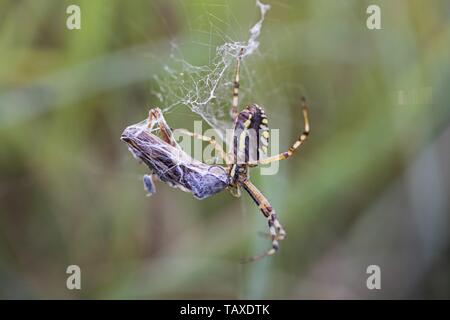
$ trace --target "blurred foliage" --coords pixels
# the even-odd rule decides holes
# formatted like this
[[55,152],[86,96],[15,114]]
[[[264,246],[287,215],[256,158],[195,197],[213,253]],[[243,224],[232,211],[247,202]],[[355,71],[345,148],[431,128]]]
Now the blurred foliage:
[[[429,298],[450,298],[449,267],[449,151],[450,3],[445,0],[356,1],[350,0],[269,1],[272,6],[262,29],[260,53],[244,61],[242,104],[255,102],[264,106],[271,120],[271,128],[280,128],[281,147],[288,147],[301,128],[297,99],[305,93],[311,105],[312,136],[295,157],[281,164],[277,176],[259,176],[255,169],[251,180],[269,197],[289,235],[276,256],[250,265],[239,265],[239,258],[255,255],[270,245],[256,233],[265,229],[265,221],[247,194],[237,200],[225,192],[203,201],[159,183],[156,195],[146,198],[140,178],[147,170],[136,162],[119,139],[123,128],[146,117],[149,107],[159,103],[151,91],[155,75],[163,75],[163,65],[170,63],[170,43],[181,43],[185,60],[195,64],[206,64],[213,48],[211,26],[235,40],[244,40],[258,13],[253,1],[196,0],[192,1],[111,0],[79,1],[0,1],[0,292],[2,298]],[[366,290],[366,266],[377,263],[382,269],[382,291],[376,292]],[[173,127],[190,127],[197,117],[187,109],[178,108],[166,116]],[[366,28],[366,6],[379,3],[382,11],[382,30],[371,31]],[[66,290],[66,268],[75,263],[82,269],[82,291]],[[82,13],[82,30],[66,30],[66,7],[78,3]]]

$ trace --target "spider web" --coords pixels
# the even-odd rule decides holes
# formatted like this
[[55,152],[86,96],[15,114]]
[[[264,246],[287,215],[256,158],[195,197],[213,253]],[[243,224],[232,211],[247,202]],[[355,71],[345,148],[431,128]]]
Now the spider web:
[[[253,23],[244,36],[239,36],[243,29],[240,25],[228,2],[209,4],[202,4],[201,13],[196,19],[189,18],[187,22],[192,40],[187,44],[180,44],[173,40],[171,44],[170,64],[163,65],[164,73],[160,76],[154,75],[155,85],[152,89],[152,93],[158,100],[163,113],[168,113],[179,107],[186,107],[203,118],[210,126],[214,128],[223,140],[225,136],[226,129],[231,127],[229,111],[231,106],[232,89],[237,58],[243,48],[242,60],[244,65],[247,58],[258,53],[259,39],[266,16],[271,6],[257,0],[255,10],[257,21]],[[183,52],[190,50],[192,46],[208,54],[208,64],[196,64],[187,61],[184,57]],[[240,87],[240,105],[252,86],[247,84],[247,89]],[[186,16],[190,16],[189,9],[181,2]]]

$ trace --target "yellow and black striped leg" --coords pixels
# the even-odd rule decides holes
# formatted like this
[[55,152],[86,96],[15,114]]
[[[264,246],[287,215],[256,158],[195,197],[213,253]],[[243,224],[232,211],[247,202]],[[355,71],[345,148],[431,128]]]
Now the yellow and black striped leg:
[[233,122],[235,121],[238,115],[239,94],[240,78],[240,67],[241,57],[243,53],[243,49],[241,49],[238,57],[237,58],[237,64],[236,68],[235,79],[233,85],[233,91],[232,106],[230,112],[231,117]]
[[287,159],[292,156],[308,137],[310,132],[310,128],[308,114],[308,109],[303,99],[303,106],[302,110],[304,119],[304,129],[299,137],[291,147],[287,151],[271,157],[250,163],[248,164],[252,166],[264,164],[268,164],[275,161],[279,161]]
[[217,141],[213,138],[195,133],[194,133],[182,128],[179,128],[174,131],[200,140],[205,141],[212,145],[219,155],[225,162],[227,165],[232,163],[232,162],[228,155],[223,149],[221,145],[217,143]]
[[263,214],[267,218],[270,238],[271,238],[272,244],[271,248],[263,254],[251,257],[242,261],[244,263],[256,261],[266,256],[269,256],[274,254],[278,251],[279,247],[279,241],[285,239],[286,233],[284,229],[280,223],[275,212],[270,204],[263,194],[249,181],[247,180],[241,184],[245,190],[246,190],[258,206]]

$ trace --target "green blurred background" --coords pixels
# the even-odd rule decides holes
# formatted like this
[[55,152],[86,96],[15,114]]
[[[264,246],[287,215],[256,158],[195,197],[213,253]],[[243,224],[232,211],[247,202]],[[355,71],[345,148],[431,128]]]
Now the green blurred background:
[[[185,60],[197,65],[206,65],[220,40],[247,41],[249,29],[260,17],[254,1],[195,0],[191,1],[112,0],[66,1],[53,0],[0,2],[0,298],[152,298],[271,298],[275,299],[450,298],[449,198],[450,128],[450,1],[442,0],[355,1],[351,0],[272,1],[262,29],[259,51],[243,61],[241,106],[255,102],[265,107],[273,128],[280,128],[281,148],[287,148],[302,128],[297,99],[304,93],[310,102],[312,135],[295,157],[280,164],[278,175],[260,177],[256,169],[251,179],[270,199],[289,235],[276,256],[252,264],[240,265],[238,259],[262,252],[271,244],[256,233],[265,230],[265,220],[247,195],[238,200],[225,192],[202,201],[158,182],[156,196],[146,197],[140,179],[147,169],[134,160],[118,137],[126,126],[144,119],[151,105],[164,108],[152,93],[156,76],[164,77],[164,64],[171,64],[171,46],[177,43]],[[196,116],[188,108],[178,107],[166,115],[172,127],[191,127]],[[82,290],[66,289],[67,265],[78,264],[82,272]],[[66,7],[72,3],[81,6],[81,30],[66,29]],[[366,9],[371,3],[381,6],[382,30],[368,30]],[[373,264],[381,267],[381,290],[366,289],[366,267]]]

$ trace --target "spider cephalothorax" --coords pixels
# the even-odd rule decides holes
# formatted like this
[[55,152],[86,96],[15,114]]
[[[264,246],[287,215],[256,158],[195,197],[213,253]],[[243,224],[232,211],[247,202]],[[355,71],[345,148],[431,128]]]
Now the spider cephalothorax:
[[[210,143],[225,161],[225,166],[209,165],[194,159],[184,152],[174,139],[172,131],[166,122],[160,109],[156,108],[150,110],[149,117],[146,121],[127,127],[123,133],[121,139],[128,144],[129,149],[135,157],[144,162],[153,173],[144,177],[144,186],[150,194],[155,193],[154,178],[187,192],[191,192],[196,198],[201,199],[208,197],[228,188],[233,195],[240,196],[241,187],[250,195],[268,221],[269,233],[272,243],[271,248],[263,254],[246,260],[253,261],[268,255],[272,255],[279,249],[279,240],[283,240],[286,234],[278,219],[275,211],[265,197],[250,181],[249,168],[289,158],[300,146],[306,139],[310,130],[305,99],[302,99],[304,123],[304,129],[302,133],[292,146],[287,151],[274,156],[266,157],[269,138],[268,120],[263,108],[255,104],[248,105],[238,114],[239,92],[239,76],[241,52],[238,58],[234,84],[232,105],[230,113],[234,124],[233,145],[233,150],[231,154],[226,153],[218,143],[212,138],[190,132],[184,129],[176,129],[179,132]],[[160,138],[151,132],[156,124],[160,130]]]

